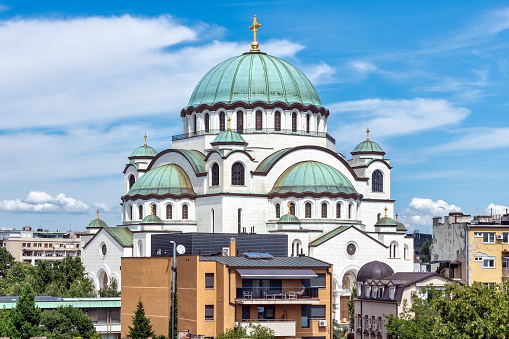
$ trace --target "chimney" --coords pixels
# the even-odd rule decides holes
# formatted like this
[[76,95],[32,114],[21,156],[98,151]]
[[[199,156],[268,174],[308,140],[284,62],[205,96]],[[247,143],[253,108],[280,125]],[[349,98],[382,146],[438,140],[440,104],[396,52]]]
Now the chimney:
[[230,256],[235,256],[236,254],[236,242],[235,238],[230,238],[229,245],[229,250]]

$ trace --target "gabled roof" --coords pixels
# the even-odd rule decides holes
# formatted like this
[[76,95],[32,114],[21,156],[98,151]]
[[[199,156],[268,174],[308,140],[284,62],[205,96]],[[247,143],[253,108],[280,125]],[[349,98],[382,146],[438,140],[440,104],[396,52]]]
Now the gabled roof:
[[380,245],[386,248],[388,248],[388,246],[387,246],[378,240],[374,238],[365,232],[359,229],[353,225],[349,225],[347,226],[340,226],[337,228],[327,233],[316,239],[309,244],[310,247],[315,247],[321,245],[327,241],[342,233],[348,229],[352,229],[357,231],[374,241]]
[[133,236],[132,232],[129,228],[120,226],[114,227],[104,226],[96,233],[92,237],[86,244],[83,249],[87,248],[92,242],[92,240],[100,234],[103,230],[107,232],[111,236],[123,247],[133,247]]
[[330,267],[330,264],[321,260],[310,257],[274,257],[271,259],[249,259],[245,257],[209,256],[200,256],[200,261],[215,261],[230,267],[289,267]]

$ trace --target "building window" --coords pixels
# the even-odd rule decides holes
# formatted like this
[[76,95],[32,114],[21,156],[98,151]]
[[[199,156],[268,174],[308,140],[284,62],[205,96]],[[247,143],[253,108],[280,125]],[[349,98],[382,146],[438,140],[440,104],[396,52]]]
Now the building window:
[[325,319],[326,315],[326,309],[325,305],[301,305],[301,327],[304,328],[309,328],[310,326],[309,320],[321,320]]
[[397,258],[398,254],[398,243],[396,242],[392,242],[390,245],[389,250],[390,248],[390,258]]
[[220,131],[225,131],[225,114],[226,113],[222,112],[220,114]]
[[311,117],[309,113],[307,116],[306,114],[306,133],[310,133],[310,117]]
[[238,233],[241,233],[242,229],[242,209],[238,209]]
[[193,128],[194,136],[196,136],[197,132],[197,117],[195,114],[193,117],[194,124],[193,122]]
[[258,319],[268,320],[273,319],[275,319],[275,306],[273,305],[265,305],[261,306],[258,306]]
[[300,240],[297,239],[292,242],[292,256],[297,256],[302,253],[302,246]]
[[275,131],[281,131],[281,113],[278,111],[279,112],[275,112],[274,119],[274,127]]
[[215,162],[212,166],[212,186],[218,186],[219,184],[219,165],[216,163]]
[[395,287],[390,287],[389,290],[389,298],[390,300],[394,300],[395,296]]
[[366,315],[365,317],[366,323],[366,329],[369,330],[371,329],[371,317],[370,317]]
[[290,214],[296,215],[295,214],[295,205],[294,203],[290,203],[289,205],[290,211],[289,210]]
[[378,323],[376,319],[377,318],[373,316],[372,319],[373,326],[373,330],[376,331],[378,330]]
[[173,205],[170,204],[166,205],[166,219],[172,219],[172,206]]
[[205,319],[206,321],[210,321],[214,320],[214,305],[205,305]]
[[243,185],[245,184],[244,171],[244,166],[241,162],[237,162],[233,164],[232,169],[232,185]]
[[484,258],[483,259],[483,268],[495,268],[495,257],[486,257]]
[[281,204],[277,203],[275,205],[276,218],[279,219],[281,216],[280,205]]
[[353,205],[354,204],[350,203],[348,209],[348,219],[353,219]]
[[381,218],[381,213],[378,213],[377,216],[377,220],[378,222]]
[[143,218],[143,206],[141,205],[140,204],[138,208],[139,210],[139,219],[142,220]]
[[365,297],[368,298],[371,296],[371,286],[367,285],[365,287]]
[[292,113],[292,132],[296,132],[297,130],[297,113],[293,112],[295,113]]
[[133,220],[133,209],[132,205],[129,205],[128,210],[128,216],[129,220]]
[[306,203],[305,206],[305,218],[311,218],[311,203]]
[[383,176],[381,171],[377,170],[375,170],[372,175],[372,191],[375,192],[383,192]]
[[239,110],[238,112],[237,110],[237,132],[239,133],[243,133],[243,112]]
[[476,257],[475,256],[474,261],[481,262],[483,261],[483,257]]
[[129,178],[129,189],[131,189],[135,182],[135,177],[134,175],[130,175]]
[[188,210],[189,208],[187,204],[183,204],[185,205],[182,205],[182,219],[188,219]]
[[205,273],[205,288],[208,289],[213,289],[214,287],[214,273]]
[[153,215],[157,215],[157,208],[155,204],[151,204],[150,209],[151,207],[151,214]]
[[408,245],[405,244],[404,247],[404,259],[408,259]]
[[379,299],[383,298],[384,291],[384,287],[379,287],[378,296],[378,298],[381,298]]
[[322,203],[321,206],[321,217],[323,218],[327,218],[327,205],[326,203]]
[[256,130],[262,130],[263,128],[262,112],[257,110],[255,118],[256,120],[255,122]]
[[209,133],[210,123],[209,119],[209,115],[207,112],[205,115],[205,132],[208,133]]
[[337,203],[336,206],[336,217],[337,219],[341,219],[341,203]]
[[495,232],[484,232],[483,235],[483,243],[495,243]]
[[509,241],[509,233],[504,232],[503,235],[503,243],[508,243]]
[[483,233],[481,232],[474,232],[474,237],[483,237]]

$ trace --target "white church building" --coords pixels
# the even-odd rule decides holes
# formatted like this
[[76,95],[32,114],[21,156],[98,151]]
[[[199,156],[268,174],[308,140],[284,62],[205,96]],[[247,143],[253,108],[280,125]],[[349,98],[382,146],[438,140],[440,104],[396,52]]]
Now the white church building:
[[376,260],[389,264],[395,272],[413,270],[413,238],[406,235],[406,227],[391,218],[394,214],[394,202],[391,198],[391,166],[382,148],[368,137],[357,145],[348,158],[336,151],[335,140],[327,132],[328,119],[334,118],[322,104],[315,88],[302,72],[288,62],[260,51],[254,42],[251,51],[224,61],[213,68],[199,81],[187,105],[180,111],[184,133],[172,137],[172,148],[158,152],[145,143],[132,153],[124,170],[124,194],[121,198],[122,210],[122,226],[108,227],[95,220],[89,225],[90,236],[83,253],[84,263],[98,290],[115,279],[120,287],[120,256],[150,256],[151,235],[164,232],[253,233],[282,233],[288,235],[288,255],[307,255],[332,263],[334,268],[334,298],[341,311],[336,311],[336,319],[345,320],[344,310],[358,271],[366,263]]

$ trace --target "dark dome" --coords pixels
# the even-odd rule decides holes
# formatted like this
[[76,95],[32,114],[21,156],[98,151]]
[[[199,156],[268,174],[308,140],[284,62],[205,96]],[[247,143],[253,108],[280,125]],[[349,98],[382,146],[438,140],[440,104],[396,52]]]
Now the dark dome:
[[357,278],[357,282],[361,282],[365,281],[369,279],[381,279],[389,276],[395,273],[393,270],[388,264],[378,261],[372,261],[362,266],[358,273]]

